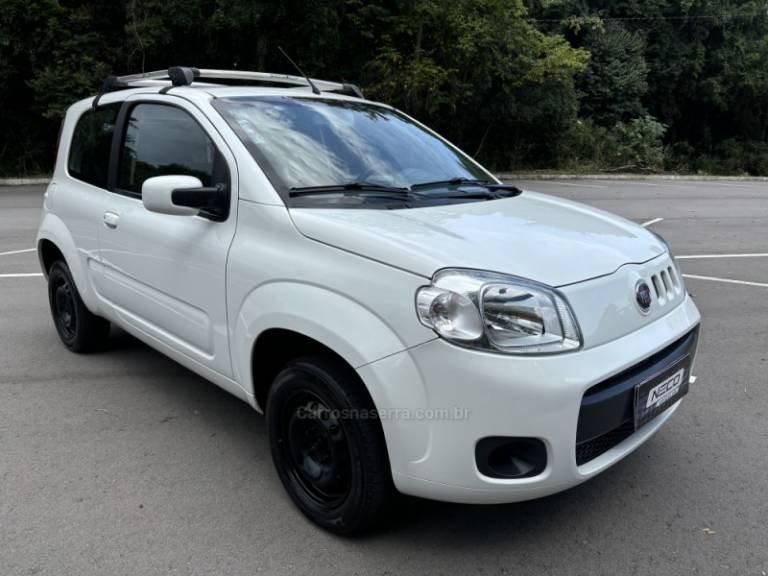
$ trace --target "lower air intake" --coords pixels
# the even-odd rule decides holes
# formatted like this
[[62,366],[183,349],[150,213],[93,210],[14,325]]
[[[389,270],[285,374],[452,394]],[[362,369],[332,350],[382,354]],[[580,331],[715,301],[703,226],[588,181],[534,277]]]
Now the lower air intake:
[[577,466],[582,465],[600,456],[633,434],[635,430],[633,421],[629,420],[622,424],[618,427],[602,435],[584,442],[577,443],[576,448],[576,458]]

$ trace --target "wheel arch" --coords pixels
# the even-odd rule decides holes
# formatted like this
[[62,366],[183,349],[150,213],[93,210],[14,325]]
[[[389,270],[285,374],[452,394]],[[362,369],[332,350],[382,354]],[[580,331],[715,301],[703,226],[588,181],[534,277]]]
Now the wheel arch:
[[329,358],[348,369],[349,373],[359,380],[361,386],[366,387],[352,365],[344,358],[329,347],[317,340],[299,332],[282,328],[270,328],[260,333],[254,344],[251,357],[254,399],[261,408],[265,407],[269,389],[276,376],[288,362],[302,357],[319,355]]
[[96,299],[84,266],[84,260],[80,256],[74,241],[66,226],[61,219],[49,212],[44,215],[37,236],[37,249],[38,257],[43,273],[47,279],[50,266],[58,259],[62,259],[66,262],[81,298],[88,308],[93,312],[98,308]]
[[60,250],[54,242],[46,238],[39,239],[37,250],[41,267],[46,278],[48,277],[51,268],[54,263],[59,260],[64,260],[66,263],[66,259]]
[[[265,395],[255,375],[260,372],[260,359],[266,351],[283,358],[293,345],[299,350],[323,350],[341,359],[354,370],[367,364],[407,348],[391,327],[369,309],[344,295],[323,287],[295,282],[279,281],[260,286],[249,293],[243,300],[235,316],[231,317],[233,362],[236,378],[247,392],[254,395],[258,409],[262,408]],[[284,348],[275,353],[275,346],[282,343]]]

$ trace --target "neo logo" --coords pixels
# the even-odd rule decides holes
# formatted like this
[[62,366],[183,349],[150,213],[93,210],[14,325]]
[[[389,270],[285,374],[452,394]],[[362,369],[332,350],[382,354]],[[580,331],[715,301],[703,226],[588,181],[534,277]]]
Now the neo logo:
[[646,408],[650,408],[655,405],[662,404],[677,394],[682,384],[685,373],[685,369],[681,369],[672,376],[656,386],[649,392]]

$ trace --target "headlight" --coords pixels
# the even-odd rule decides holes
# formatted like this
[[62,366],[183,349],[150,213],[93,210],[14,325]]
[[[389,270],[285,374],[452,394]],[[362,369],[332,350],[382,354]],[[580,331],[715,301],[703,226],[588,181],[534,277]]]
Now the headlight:
[[551,354],[577,350],[582,343],[578,326],[568,303],[556,290],[545,285],[511,276],[489,272],[460,269],[444,269],[435,275],[431,285],[419,289],[416,296],[416,310],[421,322],[447,340],[463,346],[512,354]]
[[649,232],[654,235],[665,248],[671,258],[674,260],[674,257],[670,246],[668,242],[658,233],[652,230],[648,229]]

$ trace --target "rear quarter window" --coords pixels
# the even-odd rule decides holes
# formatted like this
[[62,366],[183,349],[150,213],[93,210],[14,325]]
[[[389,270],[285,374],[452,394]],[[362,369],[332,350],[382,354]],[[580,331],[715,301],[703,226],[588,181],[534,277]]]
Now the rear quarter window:
[[78,120],[73,133],[68,160],[68,170],[70,175],[75,178],[101,188],[106,188],[111,147],[115,124],[121,103],[102,105],[96,110],[89,110],[83,113]]

